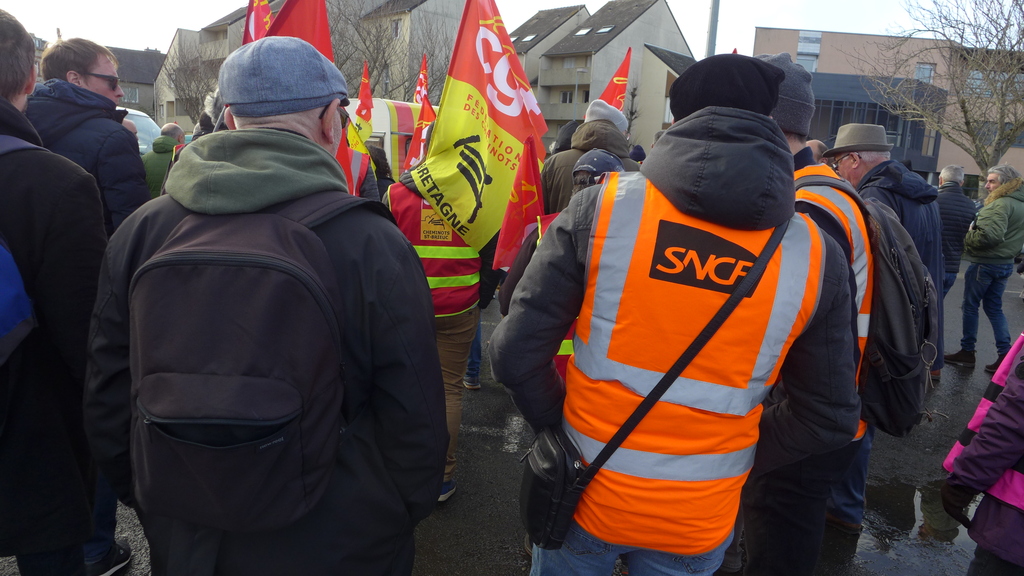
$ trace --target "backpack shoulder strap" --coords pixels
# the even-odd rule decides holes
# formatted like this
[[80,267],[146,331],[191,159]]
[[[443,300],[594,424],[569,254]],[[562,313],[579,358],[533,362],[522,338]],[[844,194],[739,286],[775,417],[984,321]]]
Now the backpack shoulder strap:
[[8,135],[0,135],[0,155],[16,151],[30,149],[44,149],[44,148],[30,143],[20,138]]
[[357,207],[367,209],[394,222],[392,215],[383,204],[377,201],[356,197],[341,191],[331,191],[312,194],[292,201],[282,203],[266,210],[311,228],[337,215]]
[[795,182],[795,189],[798,190],[805,188],[816,186],[826,186],[842,190],[859,199],[859,195],[852,185],[848,181],[830,176],[815,174],[799,177]]

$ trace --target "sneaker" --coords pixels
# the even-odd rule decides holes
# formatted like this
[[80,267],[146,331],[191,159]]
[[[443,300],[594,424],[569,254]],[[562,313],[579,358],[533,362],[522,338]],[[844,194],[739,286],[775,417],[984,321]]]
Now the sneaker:
[[962,349],[956,353],[944,356],[945,363],[967,367],[974,367],[976,362],[975,357],[975,351],[967,351]]
[[826,524],[844,533],[854,535],[859,535],[862,530],[862,525],[858,523],[853,523],[842,520],[830,513],[826,513]]
[[123,568],[130,562],[131,556],[131,549],[128,543],[123,540],[115,540],[107,554],[96,563],[86,563],[86,576],[111,576]]
[[997,370],[1005,358],[1006,354],[999,354],[995,362],[984,367],[985,372],[992,374]]
[[463,377],[463,383],[465,388],[471,390],[478,390],[481,388],[479,376],[467,376],[469,375]]
[[452,496],[456,490],[456,482],[453,477],[453,479],[443,482],[441,489],[441,492],[438,498],[438,502],[444,502]]

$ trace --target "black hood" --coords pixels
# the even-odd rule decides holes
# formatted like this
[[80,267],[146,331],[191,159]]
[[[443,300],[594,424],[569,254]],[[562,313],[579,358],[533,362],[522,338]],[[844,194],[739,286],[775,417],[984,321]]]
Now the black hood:
[[556,137],[553,150],[550,152],[553,154],[572,148],[572,137],[580,125],[575,119],[560,127]]
[[68,82],[54,79],[37,85],[35,91],[29,97],[28,117],[36,128],[45,146],[49,147],[86,121],[96,118],[104,118],[112,120],[120,124],[128,111],[118,110],[114,102],[105,97],[74,85]]
[[878,165],[866,174],[858,186],[858,190],[869,187],[874,187],[887,190],[892,193],[923,204],[932,203],[938,196],[938,190],[915,173],[911,171],[899,162],[889,160]]
[[795,203],[793,155],[783,134],[774,120],[767,116],[734,108],[708,107],[673,124],[654,147],[640,170],[681,212],[706,221],[741,230],[762,230],[776,227],[793,216]]
[[0,134],[12,136],[16,137],[38,146],[42,146],[42,141],[30,122],[27,117],[10,103],[7,99],[0,97]]

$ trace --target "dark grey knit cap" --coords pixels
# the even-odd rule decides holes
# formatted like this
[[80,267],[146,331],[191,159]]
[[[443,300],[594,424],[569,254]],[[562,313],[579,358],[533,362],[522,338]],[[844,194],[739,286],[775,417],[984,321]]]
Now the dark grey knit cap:
[[794,63],[791,54],[785,52],[777,54],[763,54],[754,57],[780,68],[785,72],[785,78],[780,86],[778,102],[771,115],[783,131],[793,133],[802,136],[807,136],[810,130],[810,124],[815,108],[814,104],[815,100],[811,86],[812,80],[812,75],[800,65]]

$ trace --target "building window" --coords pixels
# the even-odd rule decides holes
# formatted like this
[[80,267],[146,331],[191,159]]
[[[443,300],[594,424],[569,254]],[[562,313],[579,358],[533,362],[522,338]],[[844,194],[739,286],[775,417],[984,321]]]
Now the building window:
[[804,68],[809,72],[813,73],[816,72],[817,63],[818,57],[817,55],[806,55],[802,54],[797,56],[796,63]]
[[564,69],[571,69],[576,67],[576,57],[567,57],[563,59],[562,63]]
[[815,55],[820,54],[821,46],[821,37],[822,33],[818,31],[800,31],[798,39],[798,43],[797,54],[811,54]]
[[915,69],[915,80],[927,83],[932,83],[935,70],[935,64],[925,63],[917,63]]
[[595,33],[597,34],[601,34],[606,33],[610,31],[614,28],[614,25],[608,25],[610,26],[605,26],[598,29]]
[[158,117],[162,120],[166,118],[165,106],[164,104],[160,104],[158,108]]
[[564,104],[573,103],[573,91],[561,91],[560,96],[560,102]]
[[516,42],[518,38],[517,36],[512,36],[510,39],[511,42]]
[[521,40],[524,42],[529,42],[533,40],[536,36],[537,35],[531,34],[527,36],[526,36]]
[[166,101],[166,118],[170,118],[176,115],[175,112],[175,101]]
[[136,87],[121,86],[125,95],[121,98],[121,102],[126,103],[139,103],[139,89]]
[[385,94],[389,96],[390,90],[390,84],[391,80],[390,73],[390,66],[387,64],[385,64],[382,71],[382,80]]
[[399,38],[400,26],[400,20],[396,19],[397,20],[392,20],[391,24],[392,38]]
[[924,131],[921,153],[927,157],[933,156],[936,154],[937,132],[936,130],[926,129]]
[[586,103],[590,101],[590,91],[588,90],[583,90],[582,94],[583,98],[582,103]]
[[593,29],[591,28],[582,28],[575,33],[575,36],[582,36],[587,34]]

